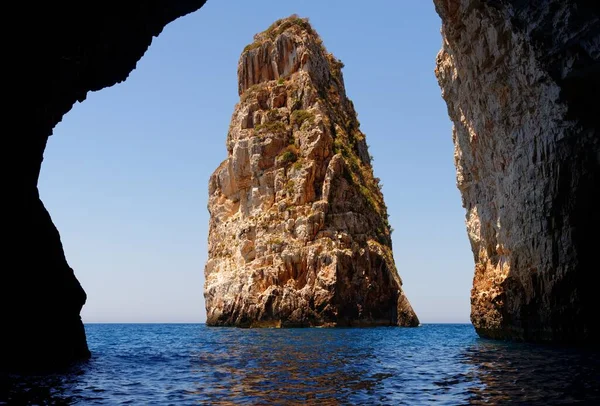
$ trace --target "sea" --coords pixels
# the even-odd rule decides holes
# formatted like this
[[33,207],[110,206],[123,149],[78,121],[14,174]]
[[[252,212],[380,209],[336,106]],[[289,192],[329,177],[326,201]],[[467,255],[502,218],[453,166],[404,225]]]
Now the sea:
[[92,358],[57,374],[38,376],[9,375],[8,392],[1,404],[30,405],[236,405],[424,405],[581,404],[600,405],[600,354],[595,351],[495,341],[479,338],[470,324],[425,324],[417,328],[380,327],[374,328],[241,329],[208,327],[203,324],[87,324],[86,330]]

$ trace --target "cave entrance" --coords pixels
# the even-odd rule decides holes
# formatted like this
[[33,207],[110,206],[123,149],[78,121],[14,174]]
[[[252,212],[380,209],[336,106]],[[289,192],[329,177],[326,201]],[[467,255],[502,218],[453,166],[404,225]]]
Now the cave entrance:
[[[88,95],[86,102],[75,105],[54,130],[54,136],[49,139],[39,183],[40,194],[61,234],[67,258],[89,296],[82,313],[84,322],[204,321],[202,291],[208,219],[206,207],[208,176],[226,156],[225,139],[234,104],[238,101],[235,72],[240,52],[256,32],[291,12],[282,6],[251,22],[240,9],[234,16],[208,4],[203,9],[169,24],[152,44],[126,82]],[[311,9],[294,11],[309,17],[331,51],[345,63],[344,74],[348,95],[354,102],[373,154],[375,175],[381,178],[394,232],[393,239],[398,268],[413,304],[422,321],[468,321],[472,260],[463,225],[464,214],[455,184],[450,127],[445,105],[433,73],[435,56],[440,47],[439,20],[431,4],[424,2],[400,13],[391,13],[379,4],[364,16],[341,9],[344,18],[333,21]],[[233,19],[236,29],[214,41],[214,22]],[[341,30],[351,21],[370,27],[369,35]],[[369,38],[395,38],[375,47]],[[434,257],[425,253],[432,243],[441,251]],[[425,282],[422,275],[439,282],[434,286]],[[414,31],[420,33],[420,41],[412,41]],[[435,237],[425,230],[437,229]],[[449,285],[461,287],[454,290],[445,289]],[[439,309],[454,309],[443,314]],[[409,62],[401,55],[411,55]]]

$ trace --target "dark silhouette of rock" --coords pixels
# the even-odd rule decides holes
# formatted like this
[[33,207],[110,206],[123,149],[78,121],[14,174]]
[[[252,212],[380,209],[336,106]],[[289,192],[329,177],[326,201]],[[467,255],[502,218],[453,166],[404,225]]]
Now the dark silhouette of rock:
[[11,130],[18,131],[8,142],[9,181],[3,195],[8,203],[7,253],[10,265],[2,270],[2,371],[54,368],[77,359],[90,357],[79,313],[86,299],[86,295],[65,258],[59,234],[39,197],[37,183],[46,143],[54,127],[77,101],[83,101],[88,91],[98,90],[125,80],[152,41],[169,22],[201,7],[206,0],[148,1],[108,1],[98,2],[11,2],[4,11],[14,28],[4,60],[12,74],[6,78],[11,84],[8,99],[17,114],[8,116]]

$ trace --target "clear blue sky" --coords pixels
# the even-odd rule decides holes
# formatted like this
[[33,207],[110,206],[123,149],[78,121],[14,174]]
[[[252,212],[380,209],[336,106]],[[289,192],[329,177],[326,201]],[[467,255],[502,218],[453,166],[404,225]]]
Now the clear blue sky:
[[252,39],[254,34],[267,28],[274,20],[295,13],[310,19],[328,49],[345,63],[344,74],[348,95],[354,102],[374,160],[375,175],[381,178],[393,228],[394,253],[405,291],[422,322],[468,322],[473,263],[464,224],[464,212],[456,185],[450,122],[434,74],[435,57],[441,45],[440,22],[431,1],[380,0],[368,3],[337,0],[272,1],[210,0],[201,10],[171,23],[154,42],[126,82],[88,95],[87,101],[76,105],[55,129],[47,147],[40,180],[40,194],[60,231],[67,258],[89,296],[82,314],[84,322],[204,322],[203,269],[207,256],[207,184],[210,174],[226,156],[225,139],[234,104],[238,101],[236,68],[240,52]]

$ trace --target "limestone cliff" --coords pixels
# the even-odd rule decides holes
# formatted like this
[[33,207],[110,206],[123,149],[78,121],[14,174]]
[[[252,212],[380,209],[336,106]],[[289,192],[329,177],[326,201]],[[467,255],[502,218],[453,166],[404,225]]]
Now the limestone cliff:
[[600,203],[600,145],[598,96],[600,92],[600,22],[597,5],[583,1],[546,0],[533,2],[514,1],[436,0],[436,8],[443,21],[443,48],[438,56],[436,73],[453,122],[457,181],[467,213],[467,229],[475,260],[475,277],[471,296],[472,310],[471,319],[479,334],[486,337],[579,343],[598,342],[598,301],[593,298],[593,274],[599,270],[597,257]]
[[205,298],[209,325],[268,326],[419,325],[418,320],[401,288],[402,283],[395,268],[391,246],[391,234],[386,208],[378,182],[374,177],[365,137],[360,130],[352,102],[346,97],[341,69],[343,65],[326,50],[307,20],[293,16],[276,22],[243,50],[238,67],[240,101],[235,107],[227,137],[227,158],[216,170],[209,180],[209,256],[205,270]]

